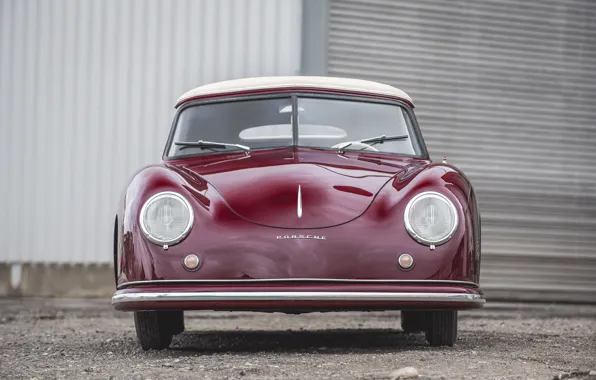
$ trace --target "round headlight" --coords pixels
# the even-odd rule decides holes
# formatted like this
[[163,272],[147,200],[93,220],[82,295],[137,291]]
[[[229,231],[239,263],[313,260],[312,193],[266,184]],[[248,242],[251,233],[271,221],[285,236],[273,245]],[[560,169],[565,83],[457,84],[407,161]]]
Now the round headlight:
[[192,209],[187,200],[179,194],[174,192],[161,192],[151,197],[143,206],[140,213],[140,226],[147,239],[156,244],[174,244],[185,238],[192,226],[194,217]]
[[457,211],[453,203],[446,197],[440,193],[432,192],[424,192],[419,194],[410,200],[406,207],[404,217],[406,229],[411,236],[418,242],[428,245],[439,245],[448,241],[453,235],[457,229],[458,221]]

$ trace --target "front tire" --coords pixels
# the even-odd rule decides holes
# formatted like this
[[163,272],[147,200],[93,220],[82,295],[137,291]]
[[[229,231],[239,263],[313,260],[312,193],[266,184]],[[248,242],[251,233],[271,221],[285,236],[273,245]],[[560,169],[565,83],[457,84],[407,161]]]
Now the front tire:
[[424,332],[426,329],[426,312],[421,311],[401,310],[401,326],[403,331],[408,334]]
[[171,343],[173,336],[184,331],[184,320],[182,311],[143,311],[139,312],[134,312],[134,319],[137,338],[143,350],[148,350],[152,349],[161,350],[169,347]]
[[432,346],[447,346],[452,347],[457,339],[458,319],[458,311],[433,311],[427,313],[426,317],[427,325],[425,335],[427,342]]

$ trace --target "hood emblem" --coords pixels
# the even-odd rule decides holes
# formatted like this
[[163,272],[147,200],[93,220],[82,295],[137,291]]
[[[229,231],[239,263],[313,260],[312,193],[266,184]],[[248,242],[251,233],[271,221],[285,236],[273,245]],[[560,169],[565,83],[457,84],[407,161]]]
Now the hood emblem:
[[302,216],[302,200],[301,191],[301,187],[299,184],[298,188],[298,192],[297,207],[297,214],[298,218],[301,218]]

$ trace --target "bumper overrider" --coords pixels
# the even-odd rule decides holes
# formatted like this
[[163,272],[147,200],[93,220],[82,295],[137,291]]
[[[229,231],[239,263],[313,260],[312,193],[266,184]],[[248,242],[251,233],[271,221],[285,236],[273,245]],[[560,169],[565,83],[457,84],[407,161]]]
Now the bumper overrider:
[[486,301],[483,292],[473,283],[454,281],[382,282],[369,282],[321,281],[317,282],[289,280],[269,281],[263,282],[222,283],[205,281],[190,282],[186,281],[141,281],[121,285],[112,298],[112,304],[117,310],[128,311],[153,310],[224,310],[302,312],[309,311],[430,309],[469,309],[482,307]]

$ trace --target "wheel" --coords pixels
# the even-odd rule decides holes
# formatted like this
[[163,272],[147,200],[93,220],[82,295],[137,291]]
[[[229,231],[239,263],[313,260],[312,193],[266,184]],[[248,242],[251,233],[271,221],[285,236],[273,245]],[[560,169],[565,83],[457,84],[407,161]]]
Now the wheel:
[[143,350],[157,349],[158,350],[168,348],[171,343],[173,335],[178,334],[184,331],[184,320],[182,311],[144,311],[140,312],[134,312],[135,327],[138,340]]
[[405,333],[415,333],[424,332],[426,329],[426,312],[422,311],[418,311],[402,310],[401,313],[401,327]]
[[426,313],[426,327],[425,336],[428,343],[432,346],[448,346],[452,347],[457,339],[458,313],[457,311],[434,311]]
[[184,316],[183,311],[173,311],[169,312],[166,313],[169,313],[167,319],[170,326],[170,330],[174,336],[181,333],[185,331]]

